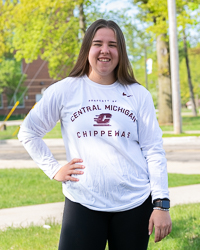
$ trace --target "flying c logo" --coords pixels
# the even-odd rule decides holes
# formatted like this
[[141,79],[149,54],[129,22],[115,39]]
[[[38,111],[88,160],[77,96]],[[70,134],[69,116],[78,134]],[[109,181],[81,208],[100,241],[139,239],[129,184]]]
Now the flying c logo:
[[92,125],[95,126],[111,126],[109,123],[112,116],[110,113],[103,113],[99,115],[96,115],[96,119],[95,117],[94,120],[97,124]]

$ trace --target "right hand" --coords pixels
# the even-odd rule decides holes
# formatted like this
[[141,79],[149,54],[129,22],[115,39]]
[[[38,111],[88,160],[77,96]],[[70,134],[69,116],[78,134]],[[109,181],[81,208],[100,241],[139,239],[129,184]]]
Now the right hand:
[[85,166],[78,164],[75,163],[81,163],[84,161],[81,159],[74,158],[68,163],[62,167],[61,168],[56,174],[53,179],[54,179],[60,182],[71,181],[79,181],[79,179],[71,176],[73,174],[80,175],[84,173],[83,171],[77,170],[78,169],[84,169],[85,167]]

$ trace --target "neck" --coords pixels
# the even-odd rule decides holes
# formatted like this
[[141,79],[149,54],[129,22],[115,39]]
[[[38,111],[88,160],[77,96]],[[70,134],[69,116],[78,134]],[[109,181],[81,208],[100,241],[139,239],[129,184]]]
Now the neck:
[[88,73],[88,78],[94,82],[98,83],[99,84],[105,85],[109,85],[113,84],[116,80],[116,77],[115,79],[114,75],[107,76],[103,76],[95,75],[91,72]]

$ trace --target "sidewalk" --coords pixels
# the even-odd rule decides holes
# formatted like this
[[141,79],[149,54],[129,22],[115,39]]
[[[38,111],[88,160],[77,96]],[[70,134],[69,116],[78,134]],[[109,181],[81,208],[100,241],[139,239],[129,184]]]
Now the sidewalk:
[[[54,222],[61,223],[62,219],[62,214],[64,205],[63,201],[58,203],[44,204],[40,205],[28,206],[13,208],[4,209],[0,209],[0,230],[6,229],[6,228],[11,226],[16,227],[26,227],[31,224],[38,225],[43,225],[50,221]],[[179,204],[196,203],[200,203],[200,184],[196,185],[185,186],[179,187],[169,188],[171,204],[172,207]],[[198,161],[182,162],[172,161],[168,161],[168,172],[171,173],[198,174],[200,174],[200,164]],[[178,138],[163,138],[164,145],[181,145],[183,144],[200,146],[200,137],[182,137]],[[15,161],[9,160],[0,160],[0,168],[9,168],[13,166],[17,168],[22,167],[37,167],[33,161],[28,160],[24,161],[19,160]],[[49,147],[51,145],[56,146],[63,146],[63,142],[62,139],[46,139],[45,141]],[[18,146],[19,142],[16,140],[9,140],[5,141],[1,141],[0,146],[6,145],[9,146]]]

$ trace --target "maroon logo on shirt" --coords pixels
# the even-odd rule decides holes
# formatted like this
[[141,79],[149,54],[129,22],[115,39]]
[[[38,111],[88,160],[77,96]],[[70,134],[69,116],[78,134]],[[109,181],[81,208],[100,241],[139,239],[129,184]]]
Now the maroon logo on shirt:
[[94,120],[97,124],[92,125],[94,126],[112,126],[108,123],[110,122],[110,118],[113,116],[109,113],[103,113],[99,115],[96,115],[97,118],[94,118]]

